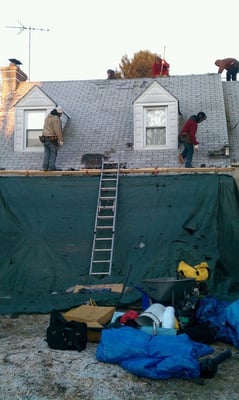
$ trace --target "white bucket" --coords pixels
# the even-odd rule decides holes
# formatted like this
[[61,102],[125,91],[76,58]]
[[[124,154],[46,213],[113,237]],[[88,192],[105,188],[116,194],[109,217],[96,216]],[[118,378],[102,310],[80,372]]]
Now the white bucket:
[[137,323],[142,326],[154,326],[158,327],[162,326],[163,316],[165,310],[165,306],[162,305],[157,303],[154,303],[141,314],[139,316],[136,320]]

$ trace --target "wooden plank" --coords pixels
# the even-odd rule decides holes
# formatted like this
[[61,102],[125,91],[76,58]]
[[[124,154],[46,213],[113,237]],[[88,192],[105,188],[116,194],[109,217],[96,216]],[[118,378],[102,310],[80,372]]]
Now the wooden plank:
[[[195,168],[157,168],[140,168],[120,169],[119,173],[123,175],[132,174],[152,174],[156,175],[161,174],[167,174],[174,173],[178,174],[203,173],[230,173],[235,171],[235,167],[229,167]],[[101,175],[101,169],[82,169],[77,171],[51,171],[29,170],[0,170],[0,176],[70,176],[93,175]],[[104,172],[107,173],[117,172],[117,169],[110,169]]]
[[[123,284],[116,284],[112,283],[114,284],[108,284],[90,285],[75,285],[75,286],[68,289],[67,290],[66,292],[68,293],[72,292],[74,293],[78,293],[83,289],[90,289],[95,290],[99,289],[99,291],[103,289],[111,289],[112,292],[121,293],[123,289]],[[130,290],[130,288],[127,288],[126,291]]]

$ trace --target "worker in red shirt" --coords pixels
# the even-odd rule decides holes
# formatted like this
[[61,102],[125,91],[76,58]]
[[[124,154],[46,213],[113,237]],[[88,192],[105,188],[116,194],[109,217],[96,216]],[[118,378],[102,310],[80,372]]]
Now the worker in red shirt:
[[198,148],[197,147],[199,143],[197,140],[196,135],[198,124],[205,120],[207,118],[205,113],[204,112],[200,112],[196,115],[192,115],[184,124],[179,135],[179,143],[183,143],[184,147],[183,151],[179,155],[179,161],[182,165],[183,164],[185,163],[185,167],[188,168],[192,168],[192,160],[194,152],[194,148]]
[[168,76],[169,74],[169,69],[170,65],[163,59],[159,56],[157,56],[152,66],[152,77],[156,78],[157,77],[164,76]]
[[237,79],[237,74],[239,71],[239,61],[234,58],[226,58],[224,59],[215,61],[215,65],[219,67],[218,69],[218,73],[222,73],[225,69],[227,71],[226,74],[226,80],[229,81],[236,81]]

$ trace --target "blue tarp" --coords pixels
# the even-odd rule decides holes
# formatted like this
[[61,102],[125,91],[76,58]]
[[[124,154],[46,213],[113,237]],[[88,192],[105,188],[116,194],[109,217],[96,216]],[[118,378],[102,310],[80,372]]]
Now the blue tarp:
[[185,334],[174,336],[153,336],[134,328],[128,327],[104,329],[101,334],[101,340],[97,348],[96,357],[98,361],[112,363],[116,363],[131,373],[139,377],[143,377],[155,379],[181,378],[186,379],[198,378],[200,375],[199,358],[206,355],[212,354],[214,350],[211,346],[193,341]]
[[210,322],[211,326],[216,328],[215,341],[221,341],[227,343],[233,344],[239,350],[239,299],[231,303],[226,301],[222,301],[214,296],[207,296],[201,300],[195,313],[196,318],[199,323]]

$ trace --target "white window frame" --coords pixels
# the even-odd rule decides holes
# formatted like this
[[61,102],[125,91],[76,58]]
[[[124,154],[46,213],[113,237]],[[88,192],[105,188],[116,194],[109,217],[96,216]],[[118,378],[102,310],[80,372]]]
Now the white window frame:
[[[46,116],[49,111],[48,107],[16,107],[15,116],[15,121],[14,144],[14,152],[24,152],[28,153],[32,152],[39,153],[43,152],[44,148],[42,144],[39,139],[39,145],[30,147],[26,145],[27,135],[26,131],[28,127],[27,126],[27,113],[32,112],[37,112],[35,113],[43,112]],[[41,124],[43,125],[38,127],[40,134],[38,135],[39,137],[43,129],[44,119]]]
[[[23,143],[23,150],[26,151],[36,151],[41,150],[42,152],[43,147],[41,141],[40,143],[39,137],[42,133],[44,121],[45,118],[47,113],[47,109],[28,109],[24,110],[24,122]],[[28,131],[32,131],[32,132],[36,131],[36,143],[38,144],[32,146],[28,145]],[[35,122],[34,121],[30,121],[30,117],[34,115],[35,113],[35,116],[39,115],[39,126],[35,126]],[[30,125],[28,124],[32,122],[32,128],[28,126]]]
[[[175,97],[156,81],[154,80],[152,84],[139,95],[137,97],[133,102],[134,112],[134,150],[138,151],[169,150],[176,150],[178,147],[178,101]],[[165,109],[166,115],[165,119],[166,137],[166,143],[163,145],[146,145],[146,109]]]
[[[161,105],[157,106],[147,106],[143,108],[144,112],[144,148],[147,149],[163,149],[168,147],[168,107],[165,105]],[[165,131],[165,143],[148,144],[147,141],[147,130],[151,128],[159,129],[163,128]],[[148,124],[148,115],[150,111],[159,111],[163,111],[165,115],[164,120],[164,124],[162,124],[159,120],[159,124],[152,125]]]

